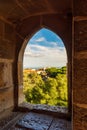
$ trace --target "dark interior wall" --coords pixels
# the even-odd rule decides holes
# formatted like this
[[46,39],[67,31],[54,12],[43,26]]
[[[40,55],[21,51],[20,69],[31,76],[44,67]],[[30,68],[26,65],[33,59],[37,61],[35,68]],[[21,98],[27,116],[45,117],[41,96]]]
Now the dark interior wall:
[[13,86],[14,86],[13,81],[13,66],[14,62],[15,46],[15,32],[13,26],[6,22],[0,19],[0,112],[3,111],[8,108],[13,106],[14,102],[13,104],[13,91],[14,93],[13,89],[14,91]]
[[[15,29],[13,25],[9,23],[0,17],[0,112],[4,111],[4,110],[13,106],[17,107],[19,103],[23,102],[23,93],[22,89],[23,85],[22,77],[22,63],[23,65],[22,58],[25,47],[26,47],[27,43],[26,39],[31,38],[33,34],[41,28],[44,27],[48,27],[46,28],[50,29],[60,36],[64,43],[67,50],[68,60],[68,69],[69,75],[68,73],[69,79],[69,89],[70,109],[72,105],[73,102],[73,112],[72,110],[73,116],[73,130],[86,130],[87,128],[87,0],[72,0],[73,2],[73,16],[71,16],[71,14],[64,15],[59,14],[59,15],[55,14],[31,16],[28,19],[28,17],[20,22],[20,20],[18,23]],[[3,7],[4,9],[4,5],[3,3]],[[73,75],[72,77],[72,73],[73,71]],[[17,16],[20,17],[20,15]],[[72,25],[72,30],[71,28]],[[73,97],[72,95],[73,92]],[[19,102],[18,101],[19,98]]]
[[73,16],[67,15],[69,14],[63,16],[55,14],[51,15],[53,14],[48,14],[50,15],[32,16],[20,22],[16,27],[17,27],[16,30],[21,36],[21,37],[25,39],[26,37],[30,38],[39,30],[44,27],[45,27],[51,30],[56,33],[56,34],[60,36],[60,37],[63,41],[67,50],[67,53],[69,53],[68,55],[69,57],[72,47],[72,41],[71,43],[72,32],[71,27],[72,29],[72,21],[71,17]]
[[86,130],[87,128],[87,1],[85,0],[74,0],[73,7],[74,5],[74,12],[73,10],[74,15],[73,20],[73,38],[74,36],[73,43],[74,43],[73,50],[73,83],[72,81],[73,85],[73,130]]

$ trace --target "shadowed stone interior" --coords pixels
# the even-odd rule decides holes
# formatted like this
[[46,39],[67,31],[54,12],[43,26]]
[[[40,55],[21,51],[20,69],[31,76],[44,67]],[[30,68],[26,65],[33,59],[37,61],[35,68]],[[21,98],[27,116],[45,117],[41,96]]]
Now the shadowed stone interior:
[[[64,43],[67,53],[68,62],[67,66],[68,70],[68,100],[68,113],[71,117],[72,121],[73,130],[87,130],[87,75],[87,0],[52,0],[0,0],[0,113],[4,113],[6,109],[13,108],[9,111],[13,110],[18,111],[21,103],[22,103],[24,99],[23,90],[23,77],[22,73],[23,65],[23,57],[25,48],[27,44],[27,41],[39,30],[43,27],[45,27],[51,30],[61,37]],[[25,128],[16,128],[16,127],[12,129],[14,130],[19,129],[25,130]],[[53,129],[55,122],[51,128],[49,129]],[[59,128],[61,130],[61,122]]]
[[8,130],[14,130],[12,129],[16,130],[20,130],[18,129],[25,130],[64,130],[62,129],[67,130],[71,130],[71,122],[70,122],[66,120],[55,118],[54,117],[41,114],[33,113],[27,113],[23,118],[19,119],[15,125],[15,126],[12,127]]

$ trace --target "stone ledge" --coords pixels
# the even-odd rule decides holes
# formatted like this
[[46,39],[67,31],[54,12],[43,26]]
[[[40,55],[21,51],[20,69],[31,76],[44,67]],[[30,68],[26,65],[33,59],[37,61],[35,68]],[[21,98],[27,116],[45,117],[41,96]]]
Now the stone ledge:
[[87,59],[87,51],[83,51],[81,52],[75,52],[75,54],[74,58],[79,59]]
[[0,87],[0,92],[4,92],[4,91],[12,88],[13,90],[13,84],[12,86]]
[[54,106],[39,104],[33,104],[25,103],[25,102],[21,104],[18,106],[18,111],[25,112],[31,112],[29,111],[41,114],[45,113],[43,114],[47,115],[51,115],[55,117],[59,117],[58,118],[71,120],[71,116],[69,112],[68,113],[68,108],[60,106]]
[[77,22],[87,20],[87,16],[76,16],[72,19]]
[[59,106],[54,106],[42,104],[32,104],[24,102],[25,103],[23,103],[18,106],[27,108],[31,110],[44,110],[52,112],[55,112],[66,113],[67,115],[68,111],[67,107]]
[[10,59],[4,59],[0,58],[0,62],[9,62],[13,63],[14,60]]
[[87,104],[82,104],[78,103],[74,103],[72,104],[78,107],[87,109]]

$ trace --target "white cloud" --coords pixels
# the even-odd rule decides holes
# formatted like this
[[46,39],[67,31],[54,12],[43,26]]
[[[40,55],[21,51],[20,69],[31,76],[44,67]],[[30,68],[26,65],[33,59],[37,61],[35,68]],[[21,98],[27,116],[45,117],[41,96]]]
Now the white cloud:
[[42,51],[47,50],[47,47],[39,45],[35,44],[37,45],[32,44],[34,45],[30,45],[30,49],[36,51]]
[[61,66],[66,65],[67,59],[66,51],[64,47],[57,47],[59,46],[55,47],[49,47],[38,45],[33,44],[32,46],[31,44],[27,46],[29,48],[26,48],[24,55],[24,64],[26,64],[26,66],[33,66],[31,67],[40,66],[45,66],[43,67],[50,66]]
[[57,46],[57,42],[48,42],[50,45]]
[[41,37],[39,38],[30,40],[33,42],[31,43],[35,43],[33,45],[37,44],[36,45],[40,43],[38,42],[44,42],[45,45],[54,47],[58,45],[58,42],[54,41],[56,42],[52,41],[46,41],[48,40],[43,37]]
[[35,57],[40,57],[44,56],[44,53],[42,52],[44,52],[46,48],[42,46],[38,45],[30,45],[29,47],[29,44],[24,53],[24,56]]
[[34,41],[39,42],[45,41],[47,40],[43,37],[41,37],[39,38]]
[[[48,37],[50,38],[50,41],[48,41],[49,39],[46,37],[45,36],[46,34],[43,35],[42,31],[41,33],[35,34],[34,37],[31,38],[29,42],[29,45],[28,43],[24,53],[24,64],[27,66],[33,66],[31,67],[36,66],[36,67],[39,66],[58,66],[56,67],[66,65],[67,59],[66,51],[63,45],[63,44],[62,40],[59,39],[61,38],[55,35],[56,38],[55,39],[52,37]],[[49,34],[50,36],[50,33]]]

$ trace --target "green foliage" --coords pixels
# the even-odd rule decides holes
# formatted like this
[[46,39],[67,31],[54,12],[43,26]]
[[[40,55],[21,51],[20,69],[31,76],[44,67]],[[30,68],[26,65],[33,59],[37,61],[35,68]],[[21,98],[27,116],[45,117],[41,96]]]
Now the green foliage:
[[66,70],[67,72],[66,67],[59,68],[53,67],[50,68],[47,68],[46,71],[47,75],[53,78],[54,78],[58,75],[56,74],[66,74]]
[[65,66],[61,68],[61,72],[62,74],[66,74],[67,70],[66,66]]
[[45,104],[54,105],[63,106],[67,106],[68,95],[67,92],[67,82],[66,71],[66,67],[58,68],[53,67],[51,68],[46,69],[46,74],[48,75],[44,75],[47,77],[45,78],[47,79],[43,80],[42,76],[38,74],[35,72],[32,73],[24,72],[23,81],[24,79],[23,85],[24,83],[24,89],[23,89],[25,96],[26,101],[34,104]]

